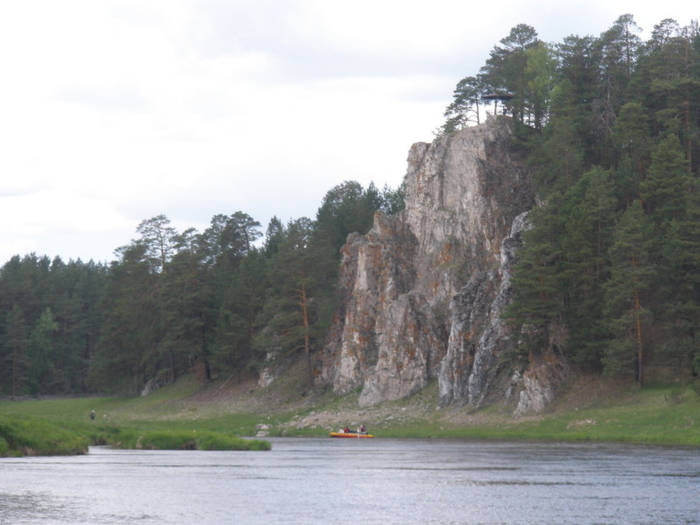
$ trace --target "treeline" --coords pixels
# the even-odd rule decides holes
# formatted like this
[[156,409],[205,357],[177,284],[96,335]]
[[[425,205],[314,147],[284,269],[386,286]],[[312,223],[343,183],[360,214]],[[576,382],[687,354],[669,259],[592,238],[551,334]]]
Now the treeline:
[[244,212],[214,216],[206,231],[177,231],[163,214],[144,221],[137,227],[137,239],[115,251],[118,259],[107,265],[29,255],[14,257],[0,268],[0,395],[82,394],[92,392],[139,392],[151,382],[163,384],[193,370],[203,378],[236,376],[261,366],[270,356],[303,352],[309,357],[319,346],[334,307],[339,251],[349,232],[367,232],[377,209],[393,214],[403,208],[403,188],[378,190],[372,183],[365,190],[358,182],[345,182],[327,192],[314,220],[303,218],[283,223],[276,217],[270,221],[263,240],[261,225]]
[[654,27],[649,40],[643,43],[632,15],[623,15],[599,37],[570,36],[557,44],[542,43],[533,27],[518,25],[494,48],[478,76],[464,78],[456,88],[442,133],[449,133],[479,119],[485,104],[495,101],[519,123],[521,144],[529,152],[542,205],[531,214],[533,229],[525,234],[525,246],[515,273],[515,301],[509,312],[511,319],[525,327],[521,358],[546,348],[554,330],[570,335],[566,347],[556,349],[583,368],[644,381],[688,380],[700,371],[700,210],[698,168],[700,164],[700,29],[696,21],[685,27],[668,18]]

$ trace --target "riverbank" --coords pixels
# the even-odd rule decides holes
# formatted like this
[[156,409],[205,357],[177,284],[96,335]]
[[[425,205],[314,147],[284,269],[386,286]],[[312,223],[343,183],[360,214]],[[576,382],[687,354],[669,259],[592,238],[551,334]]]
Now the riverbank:
[[[162,431],[214,432],[248,437],[299,436],[323,436],[344,426],[357,427],[364,425],[378,437],[401,437],[562,441],[589,441],[641,443],[687,446],[700,446],[700,397],[692,387],[639,388],[596,378],[577,377],[544,413],[517,418],[512,415],[512,407],[501,404],[474,411],[458,406],[442,408],[438,405],[437,384],[433,383],[412,398],[361,409],[357,404],[358,392],[337,398],[331,392],[305,387],[303,367],[298,372],[291,370],[281,379],[266,388],[258,388],[253,381],[232,379],[202,384],[190,376],[144,397],[87,398],[15,401],[0,401],[0,414],[35,418],[65,425],[91,425],[95,428],[126,428],[141,432]],[[92,409],[97,413],[96,421],[88,421]]]

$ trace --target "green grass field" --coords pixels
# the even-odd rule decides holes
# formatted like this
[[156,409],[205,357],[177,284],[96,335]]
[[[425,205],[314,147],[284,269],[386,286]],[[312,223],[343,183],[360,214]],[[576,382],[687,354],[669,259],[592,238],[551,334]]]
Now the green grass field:
[[[0,455],[15,453],[74,453],[86,448],[87,444],[110,444],[124,447],[167,448],[233,449],[247,445],[263,449],[267,446],[238,436],[255,436],[256,425],[263,423],[269,426],[269,435],[324,436],[356,408],[357,393],[341,398],[326,394],[315,399],[313,406],[291,403],[296,396],[288,390],[237,409],[207,401],[197,396],[204,387],[192,379],[187,378],[145,397],[83,398],[0,402]],[[381,407],[360,412],[376,437],[429,438],[617,442],[682,446],[700,446],[700,396],[697,388],[685,387],[650,388],[642,389],[629,385],[616,388],[604,396],[578,392],[565,395],[542,414],[519,418],[512,417],[512,407],[494,406],[474,412],[458,407],[437,408],[434,385],[413,398],[385,404]],[[329,423],[299,427],[289,426],[290,422],[314,413],[333,414],[336,419]],[[55,436],[43,445],[30,439],[31,433]],[[98,414],[93,422],[88,416],[93,409]],[[67,443],[66,447],[54,445],[63,439]],[[18,448],[17,443],[23,443],[17,433],[28,443]]]
[[[270,448],[269,442],[240,438],[252,435],[257,419],[253,415],[215,416],[200,419],[197,413],[183,405],[181,401],[196,392],[199,387],[194,381],[183,381],[145,397],[100,397],[13,401],[0,401],[0,456],[33,454],[51,455],[85,453],[89,445],[109,445],[125,448],[189,449],[210,450],[266,450]],[[89,417],[93,410],[96,415],[94,420]]]

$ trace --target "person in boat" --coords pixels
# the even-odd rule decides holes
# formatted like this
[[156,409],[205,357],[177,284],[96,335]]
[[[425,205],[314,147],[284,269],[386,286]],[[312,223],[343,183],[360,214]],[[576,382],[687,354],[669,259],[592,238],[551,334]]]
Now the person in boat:
[[351,433],[351,430],[350,432],[349,427],[345,426],[343,429],[343,433]]
[[358,432],[362,434],[366,434],[367,432],[367,430],[365,426],[363,425],[361,425],[358,431]]

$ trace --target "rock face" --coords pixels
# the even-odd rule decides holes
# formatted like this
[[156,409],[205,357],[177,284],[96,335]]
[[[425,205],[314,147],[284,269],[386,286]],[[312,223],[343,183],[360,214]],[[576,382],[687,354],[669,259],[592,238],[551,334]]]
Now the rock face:
[[477,406],[482,404],[492,384],[501,371],[501,359],[503,352],[516,352],[517,336],[513,338],[512,330],[501,317],[512,296],[510,276],[517,251],[521,244],[521,233],[527,226],[526,220],[527,212],[523,212],[514,219],[509,236],[504,239],[500,256],[500,265],[491,269],[476,271],[462,289],[452,299],[450,309],[452,323],[446,354],[439,373],[440,400],[443,405],[458,400]]
[[340,303],[322,355],[321,379],[340,395],[361,388],[359,400],[361,407],[409,396],[423,388],[431,378],[438,378],[441,403],[463,402],[476,406],[509,395],[522,401],[517,409],[521,414],[545,405],[555,386],[547,384],[549,375],[505,367],[503,356],[517,344],[517,337],[500,317],[511,298],[510,273],[523,229],[527,227],[526,215],[535,203],[530,176],[512,147],[510,120],[501,116],[482,125],[434,140],[433,144],[415,143],[409,151],[406,179],[406,210],[393,216],[376,213],[373,228],[364,236],[351,233],[344,248],[340,280]]

